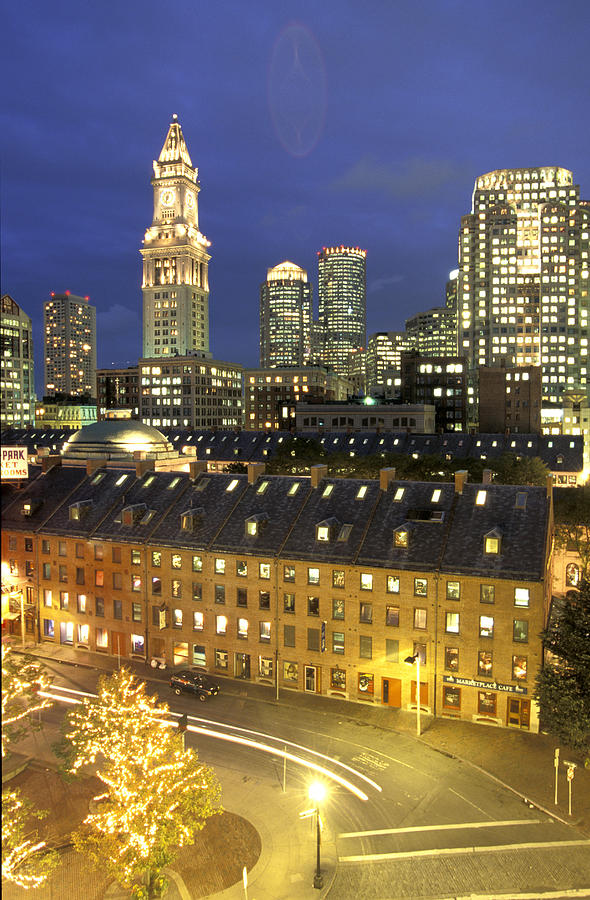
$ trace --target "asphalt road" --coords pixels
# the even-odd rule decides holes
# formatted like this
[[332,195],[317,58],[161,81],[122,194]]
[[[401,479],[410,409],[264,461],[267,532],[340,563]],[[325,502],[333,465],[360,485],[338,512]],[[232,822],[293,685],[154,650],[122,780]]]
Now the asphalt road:
[[[339,865],[328,897],[333,900],[409,897],[510,897],[528,894],[532,897],[590,896],[590,843],[583,842],[579,832],[532,808],[479,772],[411,738],[332,713],[307,711],[304,717],[293,715],[293,709],[272,702],[224,692],[203,704],[190,694],[176,697],[166,684],[157,691],[173,712],[188,714],[187,746],[197,746],[200,758],[216,768],[233,770],[262,783],[283,786],[286,775],[286,791],[300,793],[301,812],[311,805],[306,792],[315,771],[308,766],[321,766],[330,792],[322,809],[323,841],[333,843]],[[96,686],[96,673],[52,663],[46,667],[56,674],[54,685],[92,692]],[[45,715],[54,720],[62,714],[56,708]],[[352,790],[363,791],[367,799],[361,799]],[[346,780],[347,785],[333,780],[331,776]]]

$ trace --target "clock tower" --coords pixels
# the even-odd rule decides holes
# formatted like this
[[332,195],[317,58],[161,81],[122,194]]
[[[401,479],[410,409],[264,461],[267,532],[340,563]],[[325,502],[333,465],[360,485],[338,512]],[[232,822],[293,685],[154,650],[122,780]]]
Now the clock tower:
[[208,284],[209,240],[199,231],[198,198],[200,187],[197,168],[193,167],[180,124],[174,114],[159,159],[153,162],[154,176],[151,182],[154,194],[153,220],[144,237],[141,253],[143,258],[143,357],[168,357],[187,354],[195,351],[209,353],[209,288]]

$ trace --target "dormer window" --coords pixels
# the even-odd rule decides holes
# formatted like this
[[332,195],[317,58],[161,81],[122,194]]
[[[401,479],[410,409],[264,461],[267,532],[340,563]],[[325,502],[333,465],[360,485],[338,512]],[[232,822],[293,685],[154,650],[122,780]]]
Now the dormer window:
[[487,554],[498,555],[501,551],[502,531],[496,528],[484,536],[484,552]]
[[205,511],[203,507],[198,508],[192,508],[187,510],[181,514],[181,529],[184,531],[194,532],[204,518]]
[[42,505],[43,501],[39,499],[32,500],[28,500],[24,502],[21,511],[23,516],[29,517],[33,515]]
[[407,549],[409,545],[409,531],[406,525],[398,527],[399,528],[395,529],[393,534],[394,548]]
[[90,510],[93,504],[93,500],[87,500],[85,501],[80,501],[69,506],[69,519],[72,521],[80,521]]
[[140,522],[148,511],[145,503],[133,505],[123,508],[121,516],[121,524],[124,526],[132,526]]
[[259,536],[266,525],[268,521],[268,516],[265,514],[255,514],[245,519],[245,535],[254,537]]
[[558,454],[557,457],[556,462],[558,465],[562,465],[564,461],[564,458],[562,454]]
[[316,524],[316,541],[329,542],[334,540],[336,534],[340,527],[340,523],[337,519],[332,517]]

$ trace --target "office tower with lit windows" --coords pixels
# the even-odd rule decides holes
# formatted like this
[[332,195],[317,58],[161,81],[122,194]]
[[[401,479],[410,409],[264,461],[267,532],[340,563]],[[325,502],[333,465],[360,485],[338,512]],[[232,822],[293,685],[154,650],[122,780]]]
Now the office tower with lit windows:
[[401,378],[401,361],[402,353],[415,349],[413,337],[404,332],[389,331],[375,333],[369,336],[366,354],[366,388],[367,394],[380,394],[385,391],[386,376],[397,378]]
[[348,357],[351,352],[365,347],[366,337],[366,251],[356,247],[324,247],[318,254],[318,266],[319,326],[317,331],[321,338],[319,353],[321,363],[338,374],[346,377],[348,370]]
[[143,258],[143,356],[153,358],[209,351],[209,319],[208,250],[210,243],[199,229],[198,198],[200,187],[197,168],[193,167],[180,124],[174,114],[159,158],[153,162],[153,222],[146,232],[140,252]]
[[45,396],[62,395],[96,397],[96,308],[89,303],[89,298],[74,295],[67,291],[63,294],[51,293],[51,299],[44,303],[44,335],[45,353],[44,364]]
[[574,184],[572,171],[557,167],[496,170],[478,177],[475,183],[471,213],[462,217],[459,240],[458,321],[458,350],[468,361],[470,384],[470,419],[477,422],[477,370],[479,366],[541,366],[542,402],[546,409],[560,403],[565,391],[587,390],[589,329],[588,318],[590,203],[580,199],[580,188]]
[[424,312],[418,313],[407,319],[405,323],[407,337],[418,353],[429,356],[444,356],[451,357],[457,355],[457,326],[456,295],[458,270],[453,270],[449,275],[446,288],[446,305],[442,307],[435,307]]
[[260,285],[260,364],[262,368],[309,365],[311,355],[312,295],[312,287],[307,278],[307,271],[288,261],[267,270],[267,280]]
[[35,400],[32,325],[31,319],[9,295],[5,293],[0,300],[0,334],[2,351],[0,355],[0,388],[1,392],[0,421],[2,428],[19,428],[33,425],[35,420]]

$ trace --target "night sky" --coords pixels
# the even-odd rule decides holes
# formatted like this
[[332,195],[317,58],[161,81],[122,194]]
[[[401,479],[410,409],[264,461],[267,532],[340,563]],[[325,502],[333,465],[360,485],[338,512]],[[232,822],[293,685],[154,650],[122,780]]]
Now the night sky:
[[134,364],[141,354],[141,241],[152,214],[152,161],[160,152],[172,114],[177,112],[200,182],[200,228],[212,242],[210,272],[211,348],[215,358],[258,366],[259,288],[268,268],[288,258],[308,270],[317,307],[317,251],[324,245],[349,244],[367,249],[368,331],[403,329],[406,316],[444,302],[445,280],[456,264],[459,216],[470,211],[474,177],[496,168],[553,165],[571,169],[585,199],[590,198],[590,20],[588,0],[326,0],[289,2],[110,0],[94,3],[21,1],[5,5],[2,26],[2,287],[34,318],[37,388],[42,391],[42,305],[52,291],[89,295],[98,312],[98,366]]

